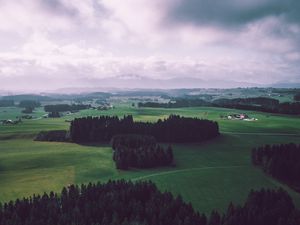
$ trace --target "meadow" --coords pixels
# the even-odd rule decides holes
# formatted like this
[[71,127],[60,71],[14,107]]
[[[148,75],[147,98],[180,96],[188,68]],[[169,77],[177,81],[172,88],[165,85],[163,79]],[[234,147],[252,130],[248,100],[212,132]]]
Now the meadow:
[[[300,131],[300,117],[247,111],[248,116],[259,119],[255,121],[245,121],[222,119],[221,116],[245,112],[241,110],[203,107],[172,109],[137,108],[127,104],[119,104],[116,108],[107,111],[87,110],[57,119],[41,118],[44,113],[42,108],[37,109],[33,115],[37,118],[33,120],[25,120],[17,125],[0,125],[0,202],[8,201],[34,194],[39,194],[53,190],[60,192],[63,186],[73,183],[77,184],[123,178],[134,181],[151,179],[162,190],[167,190],[182,196],[185,201],[190,202],[198,211],[207,213],[214,209],[225,211],[230,201],[242,204],[251,189],[270,188],[282,187],[290,193],[296,205],[300,208],[300,194],[294,191],[265,174],[259,169],[251,165],[250,158],[250,152],[252,147],[265,144],[286,143],[292,142],[299,143]],[[148,121],[155,121],[160,118],[164,118],[171,114],[179,114],[183,116],[196,117],[218,121],[221,133],[221,137],[202,143],[179,144],[173,145],[176,167],[144,170],[117,171],[113,162],[111,147],[107,144],[100,144],[80,145],[72,143],[61,143],[37,142],[33,141],[34,136],[42,130],[68,129],[69,125],[66,121],[76,117],[104,115],[115,115],[122,116],[129,114],[133,115],[135,120]],[[0,119],[13,119],[20,114],[20,110],[16,108],[0,108]]]

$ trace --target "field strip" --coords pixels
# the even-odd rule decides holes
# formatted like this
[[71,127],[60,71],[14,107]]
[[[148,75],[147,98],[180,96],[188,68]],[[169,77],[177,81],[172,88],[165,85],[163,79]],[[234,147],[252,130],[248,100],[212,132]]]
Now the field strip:
[[39,118],[30,119],[33,121],[40,120],[44,118],[42,117],[37,117]]
[[258,135],[273,136],[300,136],[300,134],[298,133],[293,133],[295,134],[289,133],[267,133],[257,132],[259,133],[253,132],[247,132],[249,133],[245,132],[221,132],[221,134],[229,134],[240,135],[238,134],[245,135]]
[[187,172],[201,170],[219,169],[237,168],[250,167],[247,165],[241,165],[237,166],[229,166],[205,167],[191,168],[178,170],[174,170],[163,172],[155,173],[143,176],[138,177],[131,179],[131,181],[135,181],[151,177],[166,175],[170,174],[174,174],[183,172]]

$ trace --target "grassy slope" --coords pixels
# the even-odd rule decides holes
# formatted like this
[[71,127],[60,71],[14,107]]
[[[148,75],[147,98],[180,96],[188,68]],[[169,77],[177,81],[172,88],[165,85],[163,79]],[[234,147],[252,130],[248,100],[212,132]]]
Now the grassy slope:
[[[28,120],[18,126],[0,126],[0,190],[0,201],[6,201],[36,193],[53,190],[60,191],[62,187],[71,183],[79,183],[93,181],[104,181],[109,179],[122,178],[135,180],[144,179],[151,179],[163,190],[169,190],[177,194],[181,194],[185,200],[189,201],[202,212],[208,212],[214,208],[224,210],[230,201],[243,202],[251,188],[274,187],[280,184],[267,176],[258,169],[251,166],[249,154],[252,146],[270,143],[277,143],[298,142],[299,136],[262,135],[258,134],[246,135],[238,132],[257,133],[300,133],[299,126],[299,118],[287,116],[272,115],[254,112],[248,112],[249,115],[258,118],[257,122],[234,121],[223,120],[219,118],[220,113],[225,115],[235,111],[226,109],[208,108],[160,109],[139,109],[123,107],[108,111],[101,112],[93,110],[86,110],[76,115],[68,116],[70,117],[86,115],[113,114],[118,115],[133,114],[136,120],[148,120],[152,121],[165,117],[171,113],[218,120],[222,131],[229,132],[214,140],[200,144],[187,144],[174,146],[177,167],[173,168],[164,168],[151,170],[121,171],[116,170],[112,161],[111,148],[106,145],[83,146],[69,143],[45,143],[32,141],[32,136],[40,130],[55,129],[65,129],[69,126],[65,121],[66,117],[57,119]],[[300,195],[288,189],[298,206],[300,206]],[[12,108],[11,115],[19,115]],[[39,110],[37,114],[43,114]]]

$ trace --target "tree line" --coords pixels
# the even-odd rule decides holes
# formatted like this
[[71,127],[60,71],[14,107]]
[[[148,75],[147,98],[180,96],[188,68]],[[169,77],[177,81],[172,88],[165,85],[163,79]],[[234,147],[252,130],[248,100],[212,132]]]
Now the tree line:
[[126,170],[131,167],[140,168],[150,168],[162,166],[169,166],[173,164],[173,151],[171,146],[169,146],[165,149],[157,143],[153,136],[143,135],[136,135],[132,134],[130,135],[117,135],[112,138],[113,158],[116,164],[116,168]]
[[[288,102],[280,103],[277,99],[262,97],[254,97],[252,98],[240,98],[228,99],[224,98],[215,100],[211,102],[200,99],[180,98],[175,99],[167,103],[149,102],[142,103],[138,103],[139,108],[140,107],[165,108],[171,108],[192,107],[199,107],[203,106],[231,108],[246,110],[260,111],[265,112],[273,113],[290,114],[295,115],[300,114],[300,102]],[[297,98],[295,95],[295,100]]]
[[[21,112],[24,113],[32,113],[35,108],[41,106],[41,103],[39,101],[31,100],[21,100],[17,106],[25,109]],[[10,107],[15,106],[15,104],[14,100],[6,99],[1,99],[0,102],[0,107]]]
[[140,102],[138,103],[138,107],[143,107],[160,108],[174,108],[189,107],[193,107],[208,106],[212,106],[212,104],[204,100],[200,99],[191,99],[177,98],[172,101],[167,102],[169,103],[150,102]]
[[271,98],[261,97],[253,97],[251,98],[242,98],[224,99],[226,98],[218,99],[217,99],[212,102],[216,105],[225,106],[236,106],[243,105],[262,106],[269,109],[273,109],[277,107],[279,104],[279,100]]
[[53,113],[54,112],[60,112],[75,111],[87,109],[91,107],[91,105],[79,104],[71,104],[73,105],[65,104],[58,104],[54,105],[46,105],[44,106],[44,110],[47,112]]
[[150,135],[155,137],[158,142],[175,142],[179,143],[188,142],[199,142],[213,138],[219,135],[219,130],[218,123],[216,122],[203,119],[182,117],[177,115],[171,115],[167,118],[162,120],[160,119],[155,123],[134,121],[132,116],[130,115],[121,118],[114,116],[87,117],[74,119],[71,123],[70,130],[70,136],[72,141],[77,143],[84,142],[109,142],[113,136],[120,134],[137,134]]
[[300,93],[298,93],[294,95],[294,100],[296,101],[300,101]]
[[265,172],[278,179],[286,183],[296,190],[300,192],[300,146],[293,143],[288,144],[274,145],[267,145],[258,147],[252,149],[252,164],[262,167]]
[[217,107],[233,108],[246,110],[250,110],[266,112],[273,113],[290,114],[295,115],[300,114],[300,102],[288,102],[280,103],[279,100],[270,98],[260,97],[256,97],[258,98],[247,98],[241,99],[243,98],[229,99],[218,99],[214,101],[213,100],[213,105]]
[[236,206],[231,203],[228,208],[227,212],[223,215],[214,210],[209,217],[194,210],[191,204],[185,203],[180,196],[175,197],[169,192],[160,192],[152,182],[146,181],[133,183],[129,181],[119,180],[105,183],[90,184],[78,186],[72,185],[68,187],[64,187],[60,194],[52,192],[41,195],[34,195],[28,198],[19,199],[0,205],[0,225],[101,225],[131,225],[135,224],[144,225],[300,225],[300,212],[295,207],[289,195],[281,189],[276,191],[270,190],[251,191],[244,205],[242,206]]
[[48,131],[42,131],[38,133],[34,140],[37,141],[57,142],[65,142],[69,141],[69,133],[65,130],[52,130]]
[[235,206],[234,204],[230,203],[226,213],[224,215],[220,215],[216,212],[212,212],[212,213],[209,219],[209,225],[295,225],[300,224],[300,211],[296,208],[291,198],[285,190],[281,189],[275,190],[263,189],[259,190],[261,191],[255,191],[251,190],[245,203],[243,206]]
[[15,104],[13,100],[10,100],[0,99],[0,107],[10,107],[15,105]]
[[34,100],[22,100],[20,101],[18,106],[22,108],[24,108],[24,110],[22,110],[22,113],[26,113],[29,114],[33,112],[33,111],[36,107],[40,107],[41,105],[42,104],[38,101]]
[[[22,108],[26,108],[31,107],[31,108],[40,107],[41,105],[42,104],[38,101],[32,100],[21,100],[17,106]],[[15,104],[14,100],[4,99],[0,99],[0,107],[6,107],[15,106]]]
[[142,103],[143,102],[138,103],[139,108],[140,107],[144,107],[163,108],[169,108],[192,107],[207,106],[224,107],[228,107],[235,108],[241,106],[245,106],[243,107],[250,106],[263,106],[267,108],[273,109],[277,107],[279,105],[279,101],[276,99],[263,97],[243,98],[239,98],[229,99],[223,98],[217,99],[213,101],[207,101],[202,99],[196,98],[187,97],[185,98],[175,98],[168,102],[169,103],[148,102]]
[[22,108],[33,108],[33,109],[37,107],[40,107],[41,105],[42,104],[38,101],[32,100],[24,100],[20,101],[18,106]]

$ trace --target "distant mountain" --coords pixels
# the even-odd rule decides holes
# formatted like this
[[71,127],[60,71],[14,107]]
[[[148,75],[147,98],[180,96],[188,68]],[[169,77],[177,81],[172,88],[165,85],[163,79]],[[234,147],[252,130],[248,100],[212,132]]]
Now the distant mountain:
[[192,77],[185,78],[156,79],[134,75],[131,76],[121,76],[109,78],[98,79],[88,80],[96,87],[101,87],[106,88],[110,87],[117,88],[126,88],[131,89],[135,88],[148,89],[168,89],[191,88],[225,88],[246,87],[252,87],[261,86],[261,85],[250,83],[244,82],[240,82],[228,80],[204,80],[197,78],[190,78]]
[[276,83],[270,86],[273,86],[271,87],[278,88],[300,88],[300,83]]
[[235,88],[239,87],[243,88],[248,87],[262,87],[262,85],[257,84],[253,83],[249,83],[240,81],[233,81],[229,79],[225,80],[205,80],[197,78],[189,77],[181,77],[165,79],[161,78],[151,78],[143,76],[133,74],[125,75],[112,77],[102,78],[80,78],[77,80],[80,85],[72,86],[71,84],[67,84],[61,88],[46,89],[46,90],[37,89],[15,90],[10,93],[6,92],[2,93],[2,95],[7,95],[29,93],[33,93],[37,94],[43,92],[43,94],[48,93],[72,94],[76,94],[96,92],[111,92],[118,91],[121,89],[129,90],[136,89],[162,89],[166,90],[175,89],[182,89],[205,88],[205,89],[212,88]]

